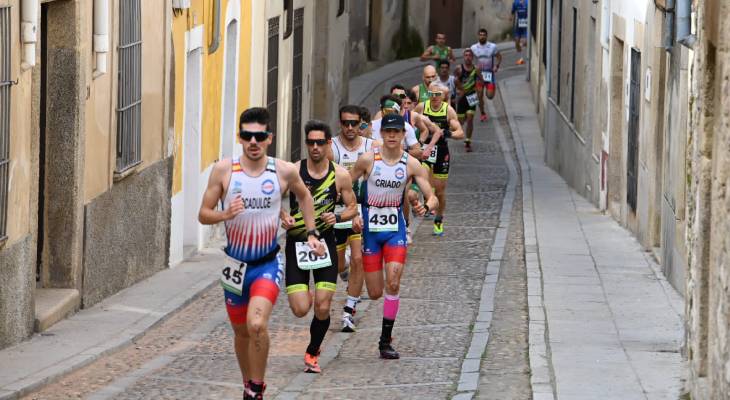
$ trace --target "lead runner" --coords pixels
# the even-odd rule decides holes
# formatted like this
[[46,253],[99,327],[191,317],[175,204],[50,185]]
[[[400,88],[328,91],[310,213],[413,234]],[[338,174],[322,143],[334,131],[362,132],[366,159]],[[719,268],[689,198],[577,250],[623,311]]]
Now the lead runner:
[[[199,223],[210,225],[224,222],[228,245],[224,248],[228,259],[221,278],[229,318],[234,331],[234,346],[244,384],[244,399],[262,399],[265,388],[264,379],[269,347],[268,321],[279,291],[283,272],[279,256],[279,247],[277,240],[282,194],[289,190],[297,197],[307,231],[307,243],[316,255],[321,256],[325,253],[324,246],[319,240],[314,221],[313,199],[300,177],[298,170],[292,163],[266,156],[268,147],[271,143],[273,133],[269,131],[269,114],[265,108],[250,108],[241,113],[239,139],[244,152],[239,160],[225,159],[216,162],[211,173],[199,212]],[[222,210],[215,210],[219,200],[223,205]]]
[[[399,307],[399,284],[406,260],[407,247],[405,221],[402,208],[407,184],[411,176],[422,192],[427,204],[421,204],[415,197],[411,204],[414,211],[421,216],[438,206],[438,199],[433,195],[426,170],[422,168],[420,162],[402,149],[402,142],[405,132],[405,120],[398,114],[388,114],[383,117],[381,128],[383,142],[382,146],[360,156],[350,173],[354,182],[361,177],[365,178],[366,182],[363,194],[363,264],[369,297],[374,300],[382,296],[385,285],[382,328],[379,344],[380,357],[386,359],[398,359],[399,355],[392,345],[392,331]],[[383,277],[383,263],[385,263],[385,283]]]

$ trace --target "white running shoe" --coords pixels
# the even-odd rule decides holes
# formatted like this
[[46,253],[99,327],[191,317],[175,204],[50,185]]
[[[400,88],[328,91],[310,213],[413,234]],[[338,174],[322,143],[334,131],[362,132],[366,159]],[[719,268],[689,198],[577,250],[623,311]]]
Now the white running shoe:
[[353,320],[353,316],[347,312],[343,313],[342,324],[343,322],[342,332],[355,332],[356,328]]

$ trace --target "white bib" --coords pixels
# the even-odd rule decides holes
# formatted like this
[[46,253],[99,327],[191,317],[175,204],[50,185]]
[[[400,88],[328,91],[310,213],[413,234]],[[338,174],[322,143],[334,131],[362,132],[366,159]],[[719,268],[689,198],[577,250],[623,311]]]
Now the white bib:
[[296,242],[295,247],[298,267],[303,270],[312,270],[327,267],[332,265],[328,247],[324,240],[320,238],[320,242],[324,245],[325,251],[325,255],[319,256],[312,250],[307,242]]
[[426,161],[430,163],[435,163],[437,159],[438,147],[439,146],[434,146],[430,153],[430,154]]
[[490,71],[482,71],[481,74],[482,74],[482,78],[485,83],[492,83],[493,75],[494,74]]
[[244,281],[246,269],[246,264],[226,255],[224,256],[224,266],[221,272],[220,282],[225,290],[234,293],[238,295],[242,295]]
[[398,231],[399,228],[398,207],[369,207],[369,215],[368,226],[370,232],[379,232]]
[[470,107],[474,107],[474,106],[478,105],[479,101],[477,93],[476,92],[466,96],[466,98],[467,102]]
[[528,22],[526,18],[519,18],[518,21],[518,28],[527,28],[528,24]]
[[[352,218],[351,220],[335,223],[334,226],[335,229],[348,229],[352,228]],[[334,213],[337,215],[341,214],[346,210],[346,206],[344,205],[336,205],[335,208]],[[358,215],[361,215],[361,205],[357,204]]]

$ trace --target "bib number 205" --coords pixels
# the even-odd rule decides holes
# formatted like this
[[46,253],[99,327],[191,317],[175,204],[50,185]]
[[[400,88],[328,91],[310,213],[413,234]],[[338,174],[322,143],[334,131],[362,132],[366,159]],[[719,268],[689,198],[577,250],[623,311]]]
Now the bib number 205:
[[324,246],[325,252],[322,256],[318,256],[310,247],[307,242],[296,242],[296,247],[297,264],[300,269],[307,270],[317,269],[327,267],[332,265],[328,247],[324,240],[319,240]]
[[399,222],[398,209],[395,207],[387,207],[383,208],[370,208],[368,223],[369,231],[374,232],[399,231]]

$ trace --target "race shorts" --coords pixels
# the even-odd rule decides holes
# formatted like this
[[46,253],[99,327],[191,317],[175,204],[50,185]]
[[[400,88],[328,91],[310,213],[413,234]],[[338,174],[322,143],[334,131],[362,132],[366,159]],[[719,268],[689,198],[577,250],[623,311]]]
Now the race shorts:
[[381,271],[383,267],[383,263],[396,263],[405,264],[407,252],[406,223],[402,211],[399,214],[398,231],[378,232],[370,232],[368,226],[368,214],[367,207],[363,206],[364,229],[363,230],[363,268],[365,272],[374,272]]
[[362,237],[360,233],[355,233],[351,228],[345,229],[335,229],[335,233],[336,247],[339,252],[345,249],[350,241],[357,240],[361,240]]
[[432,172],[434,178],[443,180],[448,179],[449,172],[450,156],[448,145],[439,145],[435,163],[433,163],[426,161],[424,163]]
[[[286,266],[285,276],[286,282],[286,292],[289,294],[309,290],[310,270],[303,270],[299,268],[297,261],[297,257],[295,244],[297,240],[287,237],[285,248]],[[322,235],[328,248],[332,265],[326,267],[311,270],[314,280],[316,290],[326,290],[334,292],[336,288],[338,272],[338,260],[336,250],[335,236],[333,232],[329,232]]]
[[456,112],[459,117],[463,117],[467,114],[474,114],[476,111],[477,105],[469,106],[468,101],[465,94],[464,96],[460,97],[456,107]]
[[518,27],[514,28],[514,34],[515,38],[526,38],[527,36],[527,28],[516,28]]
[[230,320],[232,324],[245,324],[248,305],[250,298],[257,296],[266,298],[274,305],[280,290],[281,283],[284,273],[284,266],[279,254],[274,259],[258,265],[247,267],[244,277],[242,296],[224,289],[224,293],[227,312]]

